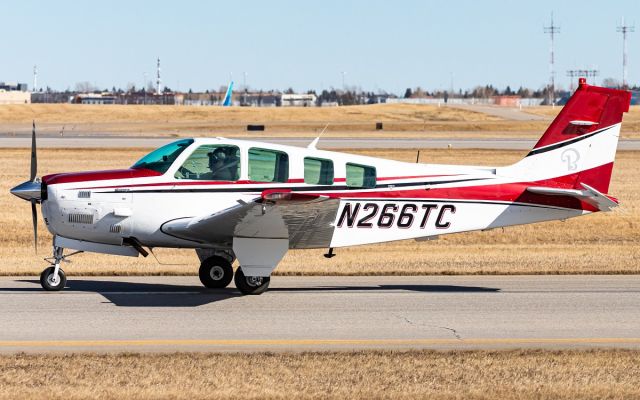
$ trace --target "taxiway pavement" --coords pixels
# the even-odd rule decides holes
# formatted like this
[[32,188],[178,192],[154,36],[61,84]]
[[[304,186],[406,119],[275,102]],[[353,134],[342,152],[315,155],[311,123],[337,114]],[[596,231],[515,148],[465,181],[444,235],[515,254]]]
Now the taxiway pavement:
[[208,290],[201,287],[197,277],[70,277],[65,291],[52,293],[42,291],[36,277],[0,277],[0,352],[99,351],[280,351],[376,349],[450,349],[524,347],[566,348],[598,346],[640,348],[640,276],[604,276],[435,276],[411,277],[273,277],[270,290],[261,296],[242,296],[232,287],[222,290]]

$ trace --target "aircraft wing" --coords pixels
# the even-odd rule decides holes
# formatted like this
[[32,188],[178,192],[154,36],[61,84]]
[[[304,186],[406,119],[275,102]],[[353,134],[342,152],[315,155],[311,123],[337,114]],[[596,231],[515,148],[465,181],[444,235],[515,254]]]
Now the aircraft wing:
[[167,222],[160,228],[164,233],[183,239],[204,243],[223,243],[232,244],[233,237],[276,239],[289,239],[289,248],[308,248],[329,247],[333,233],[333,226],[339,205],[339,200],[317,195],[275,190],[267,190],[250,202],[239,201],[236,205],[215,213],[197,217],[183,218]]
[[601,211],[609,211],[618,206],[618,202],[588,185],[581,183],[581,186],[586,190],[553,188],[547,187],[527,187],[527,191],[538,194],[557,196],[568,196],[576,198],[589,204]]

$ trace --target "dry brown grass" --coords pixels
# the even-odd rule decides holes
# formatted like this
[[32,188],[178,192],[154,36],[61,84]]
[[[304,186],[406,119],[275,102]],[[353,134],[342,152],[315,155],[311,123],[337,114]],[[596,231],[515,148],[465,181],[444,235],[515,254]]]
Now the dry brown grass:
[[383,399],[412,398],[447,399],[523,399],[628,399],[640,397],[640,352],[628,350],[599,350],[587,351],[514,350],[510,351],[452,351],[446,352],[424,351],[374,351],[290,354],[286,353],[226,354],[124,354],[106,355],[84,354],[60,355],[16,355],[0,357],[0,399],[30,399],[37,398],[66,399],[163,398],[182,399],[205,398],[231,399],[284,398],[309,399],[378,398]]
[[250,121],[273,122],[307,122],[330,121],[345,123],[353,123],[378,121],[389,122],[397,121],[412,122],[435,121],[488,121],[501,119],[486,114],[467,110],[427,105],[406,105],[400,104],[335,107],[276,107],[272,108],[248,107],[208,107],[115,105],[41,104],[0,105],[0,121],[8,123],[28,123],[35,118],[43,122],[74,123],[118,122],[150,123],[161,122],[169,123],[183,121],[187,122],[214,121],[246,123]]
[[[277,274],[298,275],[329,275],[494,274],[617,273],[640,273],[640,229],[638,225],[640,210],[640,152],[618,152],[611,191],[624,205],[611,213],[600,213],[563,222],[554,222],[446,236],[434,242],[407,241],[339,249],[335,258],[328,260],[322,257],[323,250],[290,251],[276,271]],[[51,237],[39,220],[39,254],[34,256],[29,205],[8,193],[10,187],[27,179],[29,153],[27,149],[11,150],[3,149],[0,154],[5,166],[0,173],[0,220],[4,226],[0,233],[0,248],[5,260],[0,267],[0,275],[39,274],[44,266],[41,257],[50,256]],[[153,258],[134,258],[89,254],[77,255],[72,264],[64,266],[67,274],[109,275],[196,274],[198,262],[193,251],[157,249],[161,262],[185,265],[158,265]],[[129,165],[147,151],[143,149],[100,150],[90,149],[77,150],[43,149],[39,152],[40,173],[121,167]],[[482,165],[499,165],[511,163],[523,156],[523,152],[482,150],[422,150],[421,160],[436,163],[459,163]],[[405,150],[379,151],[370,150],[357,153],[403,160],[415,160],[415,151]]]
[[[63,104],[32,104],[28,105],[0,105],[0,132],[29,131],[31,120],[36,119],[41,132],[66,132],[101,133],[122,135],[185,136],[209,134],[228,136],[247,136],[245,129],[248,123],[266,124],[268,135],[286,137],[294,136],[313,137],[329,123],[329,128],[324,135],[328,137],[406,137],[463,138],[508,137],[531,138],[539,137],[550,121],[509,121],[488,114],[444,106],[393,104],[320,108],[316,107],[304,108],[188,107],[183,106],[89,105]],[[640,108],[635,107],[625,118],[623,129],[625,139],[640,137]],[[551,118],[560,108],[533,107],[525,111]],[[375,122],[384,122],[384,131],[374,131]],[[252,136],[261,134],[251,131]]]

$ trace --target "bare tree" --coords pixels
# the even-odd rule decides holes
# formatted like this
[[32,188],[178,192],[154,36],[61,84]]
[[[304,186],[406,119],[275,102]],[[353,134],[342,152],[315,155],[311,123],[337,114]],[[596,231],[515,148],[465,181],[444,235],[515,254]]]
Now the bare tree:
[[77,82],[75,85],[75,91],[78,92],[87,93],[95,91],[97,89],[91,83],[87,81],[82,81],[84,82]]
[[602,86],[607,87],[613,88],[617,88],[621,87],[621,85],[619,81],[617,79],[613,78],[606,78],[602,80]]

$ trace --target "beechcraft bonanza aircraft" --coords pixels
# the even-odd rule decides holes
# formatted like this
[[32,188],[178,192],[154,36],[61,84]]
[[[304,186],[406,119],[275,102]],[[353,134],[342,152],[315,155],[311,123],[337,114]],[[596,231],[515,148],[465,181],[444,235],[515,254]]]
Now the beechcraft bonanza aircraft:
[[[445,234],[564,219],[611,209],[619,204],[608,192],[623,113],[629,110],[631,92],[591,86],[582,78],[576,92],[526,157],[511,166],[489,167],[417,164],[325,151],[316,149],[317,138],[306,148],[218,138],[181,139],[151,152],[128,169],[119,170],[55,174],[36,179],[35,129],[32,139],[31,179],[11,190],[13,194],[31,202],[35,235],[36,204],[40,203],[46,227],[53,235],[53,255],[40,278],[44,290],[62,290],[67,282],[59,263],[68,256],[82,251],[128,256],[148,255],[145,247],[194,248],[201,262],[199,277],[206,288],[224,288],[235,278],[236,287],[244,294],[259,294],[267,290],[272,272],[289,249],[329,248],[328,257],[332,257],[334,248],[407,239],[426,239]],[[232,264],[237,257],[240,265],[234,274]],[[65,256],[64,249],[77,250]]]

